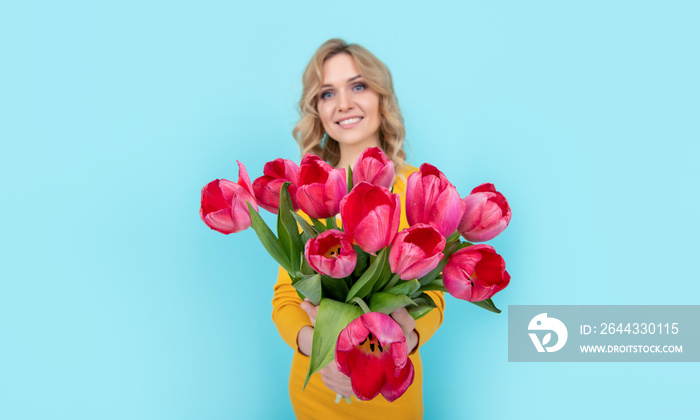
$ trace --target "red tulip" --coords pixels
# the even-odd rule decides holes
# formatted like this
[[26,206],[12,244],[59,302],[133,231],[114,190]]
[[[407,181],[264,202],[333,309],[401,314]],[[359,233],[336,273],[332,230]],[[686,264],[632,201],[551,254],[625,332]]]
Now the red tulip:
[[385,399],[391,402],[402,396],[414,380],[414,367],[407,355],[407,346],[403,332],[397,323],[387,314],[371,312],[362,315],[350,323],[340,334],[337,340],[335,358],[338,370],[350,377],[354,394],[361,400],[371,400],[381,392]]
[[436,229],[426,224],[417,224],[398,233],[393,242],[389,256],[389,261],[392,272],[396,273],[404,280],[410,280],[423,277],[437,266],[444,256],[442,252],[445,248],[446,240]]
[[250,202],[257,212],[258,209],[251,184],[246,170],[243,164],[239,162],[239,179],[237,183],[224,179],[212,181],[202,189],[200,215],[201,219],[212,229],[227,234],[238,232],[247,229],[252,223],[246,202]]
[[335,278],[343,278],[349,276],[353,271],[356,265],[357,259],[357,255],[355,250],[351,243],[345,239],[344,233],[335,229],[330,229],[307,241],[305,248],[305,255],[310,266],[319,273]]
[[377,147],[372,147],[364,150],[358,158],[353,168],[353,185],[355,186],[364,181],[374,185],[390,188],[393,182],[394,176],[394,166],[392,161]]
[[445,237],[449,237],[456,230],[462,215],[462,204],[461,199],[456,189],[447,179],[442,172],[430,164],[424,163],[417,172],[412,173],[407,180],[406,207],[407,220],[411,226],[420,223],[426,223],[434,227]]
[[386,188],[372,185],[366,182],[361,182],[341,201],[340,210],[344,230],[348,241],[358,245],[366,252],[373,253],[389,245],[397,234],[399,226],[401,205],[399,195],[393,194]]
[[463,199],[465,210],[458,228],[458,230],[465,239],[472,242],[483,242],[494,238],[504,230],[508,225],[511,218],[511,210],[506,199],[501,193],[496,190],[494,185],[490,183],[485,183],[473,189],[470,195]]
[[443,270],[443,283],[448,292],[456,298],[474,302],[490,298],[509,284],[510,276],[505,269],[505,261],[490,245],[478,244],[461,249],[454,253],[449,259]]
[[278,213],[280,191],[283,183],[288,182],[292,183],[288,188],[293,207],[295,211],[299,209],[296,199],[296,193],[298,186],[298,176],[299,168],[293,161],[279,158],[265,164],[263,172],[264,175],[256,179],[253,183],[253,188],[257,202],[260,206],[269,211],[276,214]]
[[306,154],[301,162],[299,172],[299,185],[296,196],[299,207],[312,218],[319,219],[333,217],[339,213],[340,202],[347,192],[346,178],[344,170],[335,169],[316,155]]

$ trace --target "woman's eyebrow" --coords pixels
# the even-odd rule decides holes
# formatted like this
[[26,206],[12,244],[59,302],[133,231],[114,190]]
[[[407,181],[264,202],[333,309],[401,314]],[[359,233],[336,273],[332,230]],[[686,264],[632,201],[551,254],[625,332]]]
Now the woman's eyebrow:
[[[348,79],[346,83],[352,82],[353,81],[362,77],[361,75],[357,75],[353,77],[349,79]],[[325,84],[320,87],[322,88],[332,87],[334,86],[327,84]]]

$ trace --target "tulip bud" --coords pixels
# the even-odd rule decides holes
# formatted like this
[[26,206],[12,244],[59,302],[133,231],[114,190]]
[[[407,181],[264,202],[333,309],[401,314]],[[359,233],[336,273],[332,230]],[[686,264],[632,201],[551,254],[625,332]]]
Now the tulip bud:
[[279,204],[281,187],[286,182],[290,182],[288,189],[293,207],[295,211],[299,209],[296,198],[296,194],[298,186],[298,176],[299,168],[295,163],[290,160],[279,158],[265,164],[263,172],[264,175],[256,179],[253,183],[253,188],[258,204],[265,209],[277,215]]
[[474,302],[480,301],[490,298],[509,284],[510,276],[505,269],[505,262],[492,246],[483,244],[478,244],[461,249],[454,253],[449,259],[443,270],[443,283],[448,292],[456,298]]
[[250,202],[257,212],[258,209],[251,184],[246,170],[243,164],[239,162],[239,179],[237,183],[224,179],[212,181],[203,188],[201,194],[200,218],[212,229],[227,234],[238,232],[247,229],[252,223],[246,202]]
[[456,189],[438,169],[430,164],[424,163],[417,172],[412,173],[407,179],[406,206],[407,222],[412,226],[418,223],[426,223],[436,228],[446,238],[455,232],[462,216],[462,206],[461,199]]
[[345,235],[341,231],[333,229],[329,229],[315,237],[308,240],[305,247],[305,255],[310,266],[316,271],[321,274],[336,278],[343,278],[349,276],[353,271],[356,265],[357,259],[357,254],[352,244],[345,239]]
[[372,147],[364,150],[358,158],[353,168],[353,185],[355,186],[364,181],[374,185],[390,188],[393,182],[395,172],[393,162],[377,147]]
[[346,178],[344,170],[335,169],[316,155],[306,154],[302,160],[299,169],[299,186],[296,194],[297,202],[301,210],[313,218],[320,219],[334,217],[338,214],[340,207],[340,202],[347,192]]
[[501,193],[496,190],[494,185],[490,183],[485,183],[473,189],[470,195],[469,195],[462,200],[465,210],[459,225],[458,230],[465,239],[471,242],[483,242],[494,238],[504,230],[509,224],[511,217],[511,210],[506,199]]
[[434,228],[426,224],[417,224],[398,233],[392,244],[391,250],[389,256],[389,261],[392,272],[398,274],[401,279],[406,280],[418,279],[424,276],[436,267],[445,255],[441,252],[445,249],[446,242],[445,238]]
[[341,201],[340,210],[344,230],[348,241],[358,245],[365,251],[369,253],[374,253],[390,244],[398,232],[401,208],[399,194],[393,194],[386,188],[379,186],[375,186],[365,182],[361,182]]

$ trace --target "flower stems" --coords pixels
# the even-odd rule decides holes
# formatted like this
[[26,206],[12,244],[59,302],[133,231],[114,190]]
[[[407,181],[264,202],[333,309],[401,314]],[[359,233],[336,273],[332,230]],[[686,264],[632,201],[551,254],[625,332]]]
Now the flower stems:
[[363,311],[363,313],[370,313],[371,311],[366,303],[359,297],[355,297],[348,302],[350,303],[356,303]]

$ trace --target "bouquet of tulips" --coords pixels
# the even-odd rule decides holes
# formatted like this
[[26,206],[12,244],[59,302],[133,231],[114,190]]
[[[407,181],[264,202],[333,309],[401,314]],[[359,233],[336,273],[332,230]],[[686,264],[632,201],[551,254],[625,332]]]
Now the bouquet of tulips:
[[[313,337],[312,353],[306,380],[334,359],[339,370],[350,377],[354,393],[360,400],[369,400],[381,393],[389,402],[399,398],[413,382],[414,370],[407,353],[406,339],[400,327],[388,314],[403,307],[417,320],[436,306],[426,291],[438,290],[498,313],[491,297],[509,284],[510,277],[502,257],[489,245],[470,243],[490,240],[505,229],[512,216],[506,198],[490,184],[481,184],[462,200],[456,189],[438,169],[426,163],[407,178],[406,215],[410,227],[400,232],[401,198],[390,190],[395,177],[393,164],[379,148],[368,148],[360,155],[353,168],[335,169],[315,155],[307,154],[298,166],[290,160],[278,159],[265,165],[262,176],[251,183],[244,165],[239,162],[239,179],[237,183],[222,179],[210,182],[202,189],[200,217],[211,228],[227,235],[252,227],[265,248],[278,264],[286,270],[300,296],[319,306]],[[276,233],[268,227],[258,213],[258,206],[277,214]],[[340,214],[342,228],[335,217]]]

